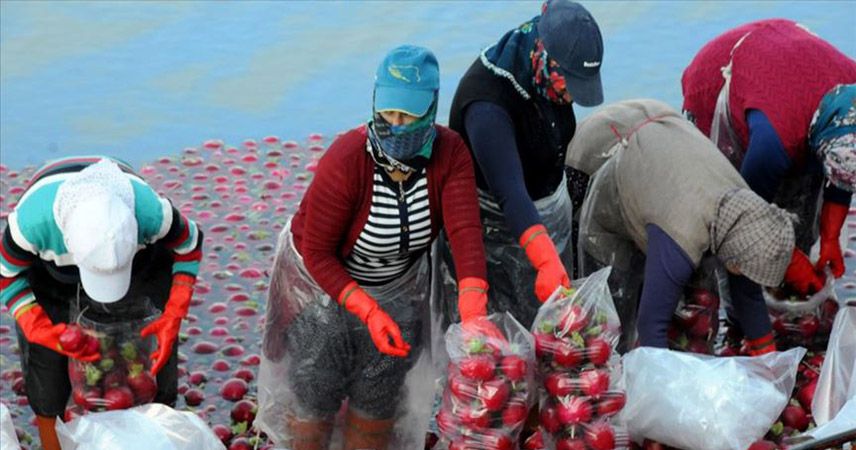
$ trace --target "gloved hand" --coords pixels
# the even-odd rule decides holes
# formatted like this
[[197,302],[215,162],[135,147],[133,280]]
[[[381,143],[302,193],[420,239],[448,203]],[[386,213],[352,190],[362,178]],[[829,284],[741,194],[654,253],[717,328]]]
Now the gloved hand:
[[173,276],[170,294],[162,315],[141,330],[141,337],[146,337],[150,335],[155,335],[158,342],[157,348],[150,356],[153,362],[150,372],[153,376],[157,374],[167,362],[172,354],[173,348],[179,332],[182,319],[187,315],[196,279],[189,275],[179,273]]
[[746,343],[749,350],[749,356],[757,356],[769,353],[772,353],[776,351],[776,345],[772,333],[768,333],[760,338],[752,339],[746,338]]
[[813,266],[806,255],[798,249],[794,249],[791,260],[785,274],[784,279],[785,283],[789,285],[801,295],[812,294],[822,289],[824,285],[824,279],[816,273]]
[[505,341],[503,334],[494,323],[486,319],[487,313],[487,299],[488,283],[483,279],[472,277],[461,279],[458,284],[458,305],[463,329],[467,333]]
[[545,227],[541,224],[536,224],[527,229],[519,238],[519,243],[524,249],[531,264],[538,272],[535,284],[535,292],[537,297],[543,304],[559,286],[570,287],[570,281],[565,268],[560,259],[556,249]]
[[39,344],[66,356],[80,361],[89,362],[97,361],[101,356],[97,350],[93,353],[88,351],[85,347],[73,352],[64,350],[59,340],[60,336],[66,331],[67,327],[66,323],[53,324],[51,320],[41,306],[36,303],[24,310],[17,315],[17,322],[27,340],[32,343]]
[[848,211],[848,206],[828,201],[823,204],[821,212],[820,225],[820,252],[816,267],[816,271],[823,274],[827,265],[831,268],[832,274],[835,278],[839,278],[844,274],[845,268],[839,240],[840,231],[845,221]]
[[[340,304],[348,311],[354,315],[367,325],[370,336],[379,352],[392,356],[407,357],[411,346],[404,341],[397,323],[384,311],[380,307],[369,295],[352,280],[341,292],[338,299]],[[393,343],[389,344],[391,338]]]

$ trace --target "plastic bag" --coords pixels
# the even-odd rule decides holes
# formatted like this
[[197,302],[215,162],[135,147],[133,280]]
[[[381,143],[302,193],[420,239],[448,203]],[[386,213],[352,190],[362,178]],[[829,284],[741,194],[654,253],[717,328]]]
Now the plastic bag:
[[[842,307],[835,319],[826,353],[812,403],[811,410],[815,421],[819,426],[828,422],[843,410],[843,405],[848,402],[852,404],[851,410],[856,408],[856,362],[856,300],[851,300]],[[856,418],[856,412],[850,418]]]
[[[607,281],[610,275],[610,268],[604,268],[583,279],[573,281],[571,290],[558,289],[540,309],[532,329],[535,341],[539,375],[543,388],[539,389],[540,421],[543,442],[550,448],[566,446],[577,440],[581,443],[597,438],[603,440],[605,449],[627,445],[626,431],[611,425],[611,418],[618,414],[625,404],[625,393],[616,386],[620,372],[617,368],[618,359],[616,348],[621,332],[619,319],[612,302]],[[612,445],[606,446],[605,441],[611,441]]]
[[70,308],[71,322],[81,329],[83,345],[97,345],[102,358],[92,363],[69,359],[68,366],[72,392],[66,412],[66,420],[93,411],[118,410],[149,403],[155,398],[158,389],[156,378],[150,374],[151,360],[149,356],[153,349],[154,337],[141,338],[140,331],[159,315],[147,297],[128,300],[127,304],[134,304],[133,308],[114,311],[100,311],[92,306],[80,308],[86,302],[81,299]]
[[647,347],[641,347],[623,356],[624,374],[622,378],[627,394],[627,404],[620,418],[628,425],[631,437],[638,442],[646,438],[676,447],[702,450],[727,449],[744,450],[766,433],[787,404],[794,386],[798,364],[807,351],[801,348],[754,357],[738,357],[720,358]]
[[[535,296],[534,287],[537,272],[531,265],[525,251],[518,243],[519,236],[513,236],[506,226],[505,217],[498,203],[486,192],[480,190],[479,197],[487,267],[487,280],[490,285],[488,306],[490,312],[508,312],[526,328],[530,326],[541,304]],[[535,207],[556,248],[568,274],[572,273],[574,248],[571,241],[573,209],[566,185],[568,181],[564,178],[552,195],[534,201]],[[450,324],[461,321],[456,305],[457,293],[457,283],[452,256],[447,240],[443,237],[438,244],[440,260],[436,276],[441,279],[442,290],[439,314],[447,318],[443,324],[444,331]]]
[[[292,424],[311,421],[336,424],[344,410],[349,409],[364,417],[395,417],[390,448],[413,448],[417,441],[423,446],[431,409],[415,406],[429,404],[434,393],[432,381],[440,375],[423,356],[425,337],[429,330],[427,316],[429,311],[428,286],[429,272],[427,258],[420,259],[401,277],[385,285],[363,287],[399,325],[405,341],[412,345],[408,358],[391,358],[377,352],[364,324],[334,301],[314,282],[295,247],[288,222],[280,234],[268,302],[262,346],[264,350],[258,376],[258,410],[254,425],[268,435],[277,445],[286,446],[295,434]],[[327,384],[339,387],[346,398],[340,399],[329,391],[321,392]],[[277,308],[288,308],[286,315],[272,310]]]
[[17,436],[13,422],[8,408],[4,403],[0,403],[0,450],[16,450],[21,449]]
[[510,449],[516,443],[534,400],[534,368],[535,358],[533,337],[509,313],[494,313],[486,318],[500,329],[505,339],[474,335],[464,329],[460,323],[451,325],[445,335],[446,348],[451,360],[447,381],[440,410],[437,415],[437,425],[440,432],[440,448],[495,449]]
[[765,299],[776,339],[777,347],[784,349],[800,346],[805,347],[810,350],[820,350],[825,349],[829,341],[833,321],[839,308],[834,288],[834,278],[827,272],[827,282],[822,290],[807,298],[798,298],[781,289],[772,290],[768,289],[763,290]]
[[832,419],[822,424],[818,424],[818,427],[808,431],[800,436],[809,436],[814,439],[821,439],[835,435],[843,432],[856,430],[856,396],[851,396]]
[[162,404],[148,404],[126,410],[101,412],[88,414],[66,423],[57,420],[56,429],[63,450],[102,450],[111,449],[134,450],[225,450],[224,445],[200,418],[191,412],[180,412]]

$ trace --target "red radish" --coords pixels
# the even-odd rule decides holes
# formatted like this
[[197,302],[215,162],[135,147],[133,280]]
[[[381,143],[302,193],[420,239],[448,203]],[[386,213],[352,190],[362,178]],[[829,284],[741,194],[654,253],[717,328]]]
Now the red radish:
[[819,321],[816,316],[810,314],[800,318],[798,322],[799,330],[803,337],[808,338],[813,337],[817,332],[820,325]]
[[510,355],[505,357],[501,360],[500,367],[502,371],[508,379],[508,380],[513,382],[522,380],[525,378],[527,369],[527,361],[520,357],[515,355]]
[[716,295],[709,291],[705,289],[698,288],[693,290],[691,297],[691,302],[696,305],[702,306],[706,309],[714,309],[718,308],[719,303],[719,299]]
[[125,386],[127,384],[126,379],[126,375],[123,371],[119,370],[115,370],[107,373],[103,378],[101,383],[105,389],[115,387]]
[[203,402],[205,398],[204,393],[200,390],[196,388],[192,388],[187,390],[184,394],[185,399],[185,403],[189,406],[198,406]]
[[488,411],[500,411],[505,405],[510,393],[510,385],[504,380],[498,378],[482,383],[478,390],[478,394],[480,399]]
[[465,438],[461,437],[456,439],[449,444],[448,450],[473,450],[473,447],[469,446]]
[[233,440],[227,450],[253,450],[253,446],[247,438],[243,437],[238,437]]
[[540,427],[535,430],[533,434],[528,437],[523,444],[523,448],[526,450],[543,450],[544,448],[543,436]]
[[78,324],[69,324],[60,336],[59,338],[59,342],[63,349],[72,352],[76,352],[85,346],[87,336]]
[[240,368],[234,372],[232,376],[236,378],[240,378],[249,383],[253,381],[255,376],[253,372],[249,369],[245,368]]
[[231,419],[236,423],[247,422],[247,424],[251,424],[255,418],[257,409],[256,405],[254,402],[245,399],[237,402],[232,408],[230,415]]
[[97,387],[88,387],[78,386],[73,389],[72,394],[73,402],[87,410],[91,410],[97,407],[102,395],[101,389]]
[[191,349],[194,353],[201,354],[209,354],[216,353],[219,349],[217,345],[213,343],[206,341],[198,341],[193,345]]
[[591,404],[582,397],[571,396],[566,400],[560,401],[556,408],[559,421],[564,425],[573,425],[590,422],[592,415],[592,409]]
[[443,408],[439,412],[436,417],[438,429],[444,436],[451,436],[457,432],[459,424],[458,418],[452,413],[450,409]]
[[815,378],[798,390],[796,397],[801,406],[807,411],[811,409],[811,406],[814,396],[817,385],[817,379]]
[[710,349],[709,345],[707,341],[702,339],[692,339],[687,346],[687,351],[692,353],[705,354],[710,353]]
[[260,364],[260,356],[256,354],[252,354],[247,356],[240,361],[240,364],[244,366],[256,366]]
[[224,445],[228,445],[233,436],[232,430],[227,426],[223,424],[214,424],[211,428],[214,433],[217,437]]
[[624,407],[626,400],[625,394],[622,392],[608,392],[601,396],[601,400],[597,404],[597,414],[601,416],[611,416],[616,414]]
[[536,355],[538,358],[542,358],[548,355],[552,355],[554,353],[559,341],[553,334],[536,332],[533,336],[535,341]]
[[477,397],[478,385],[460,375],[454,374],[449,377],[449,389],[454,398],[462,402],[468,402]]
[[611,346],[605,339],[598,337],[590,338],[586,343],[586,355],[591,362],[596,365],[605,365],[607,362],[611,353]]
[[692,326],[688,331],[690,335],[695,337],[702,338],[707,338],[712,331],[712,323],[711,316],[707,314],[700,314]]
[[134,394],[135,398],[138,403],[147,403],[154,399],[157,393],[157,384],[154,377],[140,365],[137,364],[131,367],[126,380],[128,385]]
[[540,419],[540,424],[548,433],[556,433],[562,428],[562,423],[559,419],[556,405],[545,405],[541,410],[539,415]]
[[131,390],[126,387],[115,387],[106,390],[103,397],[106,405],[107,410],[115,410],[126,409],[132,407],[134,403],[134,396]]
[[559,331],[567,335],[571,334],[584,328],[588,323],[585,313],[580,305],[573,305],[567,309],[558,323]]
[[567,375],[560,372],[552,372],[545,377],[544,382],[544,386],[549,394],[555,397],[561,397],[572,394],[575,390],[578,384]]
[[491,357],[484,356],[470,356],[462,359],[458,364],[460,372],[464,377],[474,380],[481,381],[486,381],[491,379],[494,377],[495,365]]
[[760,440],[753,443],[747,450],[776,450],[780,447],[775,443],[768,440]]
[[243,355],[245,351],[244,347],[238,344],[234,344],[224,347],[221,352],[224,356],[231,357],[235,357]]
[[230,378],[221,386],[220,393],[223,398],[230,401],[237,401],[242,399],[248,390],[248,385],[246,381],[238,378]]
[[99,352],[101,348],[101,344],[98,338],[91,335],[87,335],[86,341],[83,350],[85,354],[94,354]]
[[486,430],[478,436],[478,447],[488,450],[513,450],[514,446],[510,437],[503,431],[490,429],[491,430]]
[[556,439],[556,450],[586,450],[587,448],[585,442],[581,439],[566,437],[565,438]]
[[188,376],[188,381],[192,384],[197,386],[207,381],[207,376],[205,372],[201,371],[193,371]]
[[571,368],[580,364],[583,359],[583,351],[572,344],[564,340],[557,340],[553,358],[554,362],[560,366],[567,368]]
[[579,376],[580,385],[582,392],[589,396],[595,397],[608,390],[610,381],[609,374],[607,371],[593,369],[583,371]]
[[585,431],[585,440],[589,447],[594,450],[611,450],[615,448],[615,433],[611,426],[606,422],[598,422],[588,426]]
[[462,425],[463,425],[469,428],[480,429],[489,427],[491,418],[489,412],[483,408],[473,408],[469,406],[465,406],[458,409],[457,413],[460,418]]
[[509,402],[502,414],[502,419],[503,425],[509,428],[516,428],[524,422],[528,414],[528,410],[524,402]]
[[211,367],[214,371],[223,372],[229,371],[231,368],[230,364],[226,361],[222,359],[218,359],[213,362]]
[[805,411],[802,407],[795,405],[788,405],[781,414],[781,418],[784,425],[800,431],[805,431],[810,423],[810,420]]

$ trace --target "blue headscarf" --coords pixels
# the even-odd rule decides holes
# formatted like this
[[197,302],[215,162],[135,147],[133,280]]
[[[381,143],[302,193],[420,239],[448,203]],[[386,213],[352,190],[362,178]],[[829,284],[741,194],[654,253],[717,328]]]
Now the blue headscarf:
[[842,85],[834,87],[823,97],[812,121],[809,133],[809,145],[822,163],[825,175],[829,182],[841,189],[851,192],[856,191],[856,84]]

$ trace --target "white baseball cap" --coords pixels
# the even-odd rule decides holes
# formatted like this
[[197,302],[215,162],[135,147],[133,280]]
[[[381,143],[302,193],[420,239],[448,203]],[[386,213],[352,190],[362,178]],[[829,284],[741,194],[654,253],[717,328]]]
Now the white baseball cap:
[[131,278],[132,262],[137,249],[138,226],[134,213],[120,196],[104,193],[80,201],[69,213],[64,230],[66,246],[79,270],[81,283],[86,294],[94,300],[103,303],[113,303],[124,297],[129,288]]

